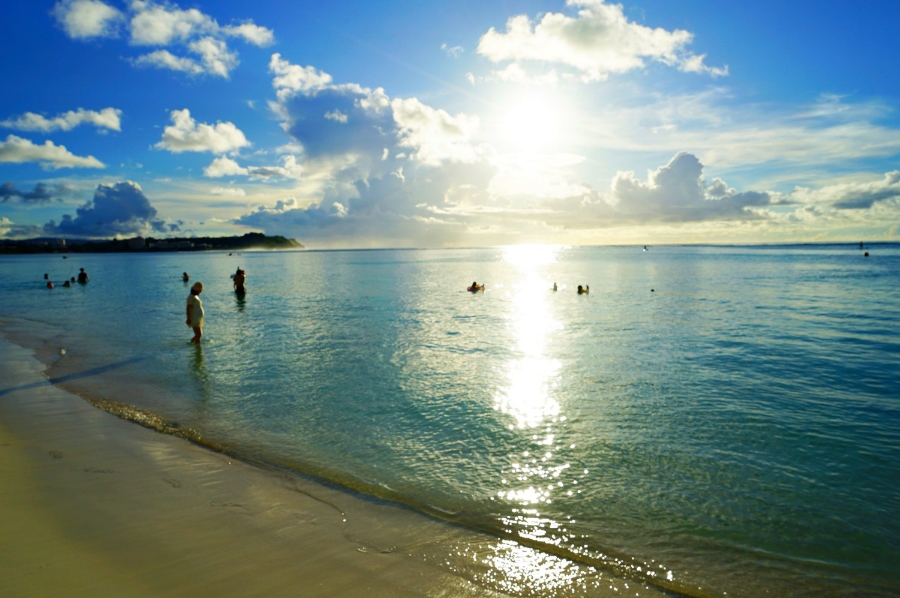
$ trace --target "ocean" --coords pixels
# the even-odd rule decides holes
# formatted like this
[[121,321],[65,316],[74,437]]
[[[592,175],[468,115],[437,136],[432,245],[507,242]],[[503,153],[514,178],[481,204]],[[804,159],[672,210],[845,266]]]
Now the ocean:
[[[44,354],[51,380],[113,411],[252,462],[316,479],[498,537],[500,541],[688,596],[900,596],[900,244],[870,244],[862,252],[857,245],[596,247],[520,246],[483,249],[92,254],[0,256],[0,316],[24,318],[57,331]],[[185,326],[185,300],[194,281],[202,281],[205,322],[202,346],[189,345],[192,332]],[[521,595],[579,595],[570,581],[517,586]],[[489,584],[490,557],[469,555],[473,579]],[[236,297],[230,277],[239,266],[247,271],[247,294]],[[81,267],[91,276],[88,285],[61,286]],[[487,285],[483,292],[466,292],[472,281]],[[589,294],[576,294],[577,285],[590,285]],[[44,272],[58,286],[45,289]]]

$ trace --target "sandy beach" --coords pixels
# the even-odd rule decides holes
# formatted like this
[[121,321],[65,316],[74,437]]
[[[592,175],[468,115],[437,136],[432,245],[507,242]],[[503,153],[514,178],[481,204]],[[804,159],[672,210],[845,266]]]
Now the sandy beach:
[[0,593],[4,596],[196,596],[200,595],[239,596],[501,596],[427,564],[431,544],[451,541],[462,532],[392,506],[370,502],[294,477],[262,470],[175,438],[123,421],[46,382],[42,365],[25,349],[0,339],[0,470],[4,479],[0,493]]

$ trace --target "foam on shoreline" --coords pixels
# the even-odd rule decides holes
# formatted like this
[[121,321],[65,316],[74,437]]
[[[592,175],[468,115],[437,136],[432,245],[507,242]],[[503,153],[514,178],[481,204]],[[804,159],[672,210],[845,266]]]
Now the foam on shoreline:
[[367,499],[297,476],[261,469],[172,436],[130,424],[49,383],[35,354],[53,360],[53,331],[33,322],[3,318],[3,332],[11,339],[29,338],[30,350],[0,338],[0,462],[5,482],[0,493],[0,532],[4,538],[4,558],[0,558],[0,594],[13,596],[113,594],[123,596],[231,595],[236,596],[485,596],[664,595],[660,591],[457,526],[449,525],[392,504]]

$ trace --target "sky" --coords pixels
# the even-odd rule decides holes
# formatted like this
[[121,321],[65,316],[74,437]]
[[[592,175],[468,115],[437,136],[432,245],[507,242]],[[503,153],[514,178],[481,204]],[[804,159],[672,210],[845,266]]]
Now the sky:
[[900,37],[900,4],[893,0],[863,2],[646,0],[616,4],[598,0],[511,0],[283,2],[279,1],[37,0],[5,4],[0,11],[3,92],[0,96],[0,239],[219,236],[258,232],[295,238],[309,248],[460,247],[539,243],[579,245],[698,243],[724,244],[818,242],[900,241],[900,94],[896,42]]

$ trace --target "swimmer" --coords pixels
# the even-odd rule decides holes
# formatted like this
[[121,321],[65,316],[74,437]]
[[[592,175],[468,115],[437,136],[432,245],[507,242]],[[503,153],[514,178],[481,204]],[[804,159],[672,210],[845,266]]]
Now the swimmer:
[[234,289],[237,294],[244,294],[246,291],[244,284],[245,282],[245,271],[238,267],[236,272],[233,278],[233,285]]
[[582,285],[578,285],[577,290],[577,294],[588,294],[589,292],[589,286],[585,284],[583,288]]
[[49,289],[53,289],[54,287],[52,281],[48,281],[46,285],[47,288]]
[[182,280],[185,282],[189,281],[190,277],[187,272],[183,272]]
[[468,291],[472,292],[483,291],[485,287],[485,285],[478,285],[476,281],[473,281],[472,285],[467,289]]
[[554,292],[558,290],[557,283],[554,282],[553,284],[552,291],[554,291]]

